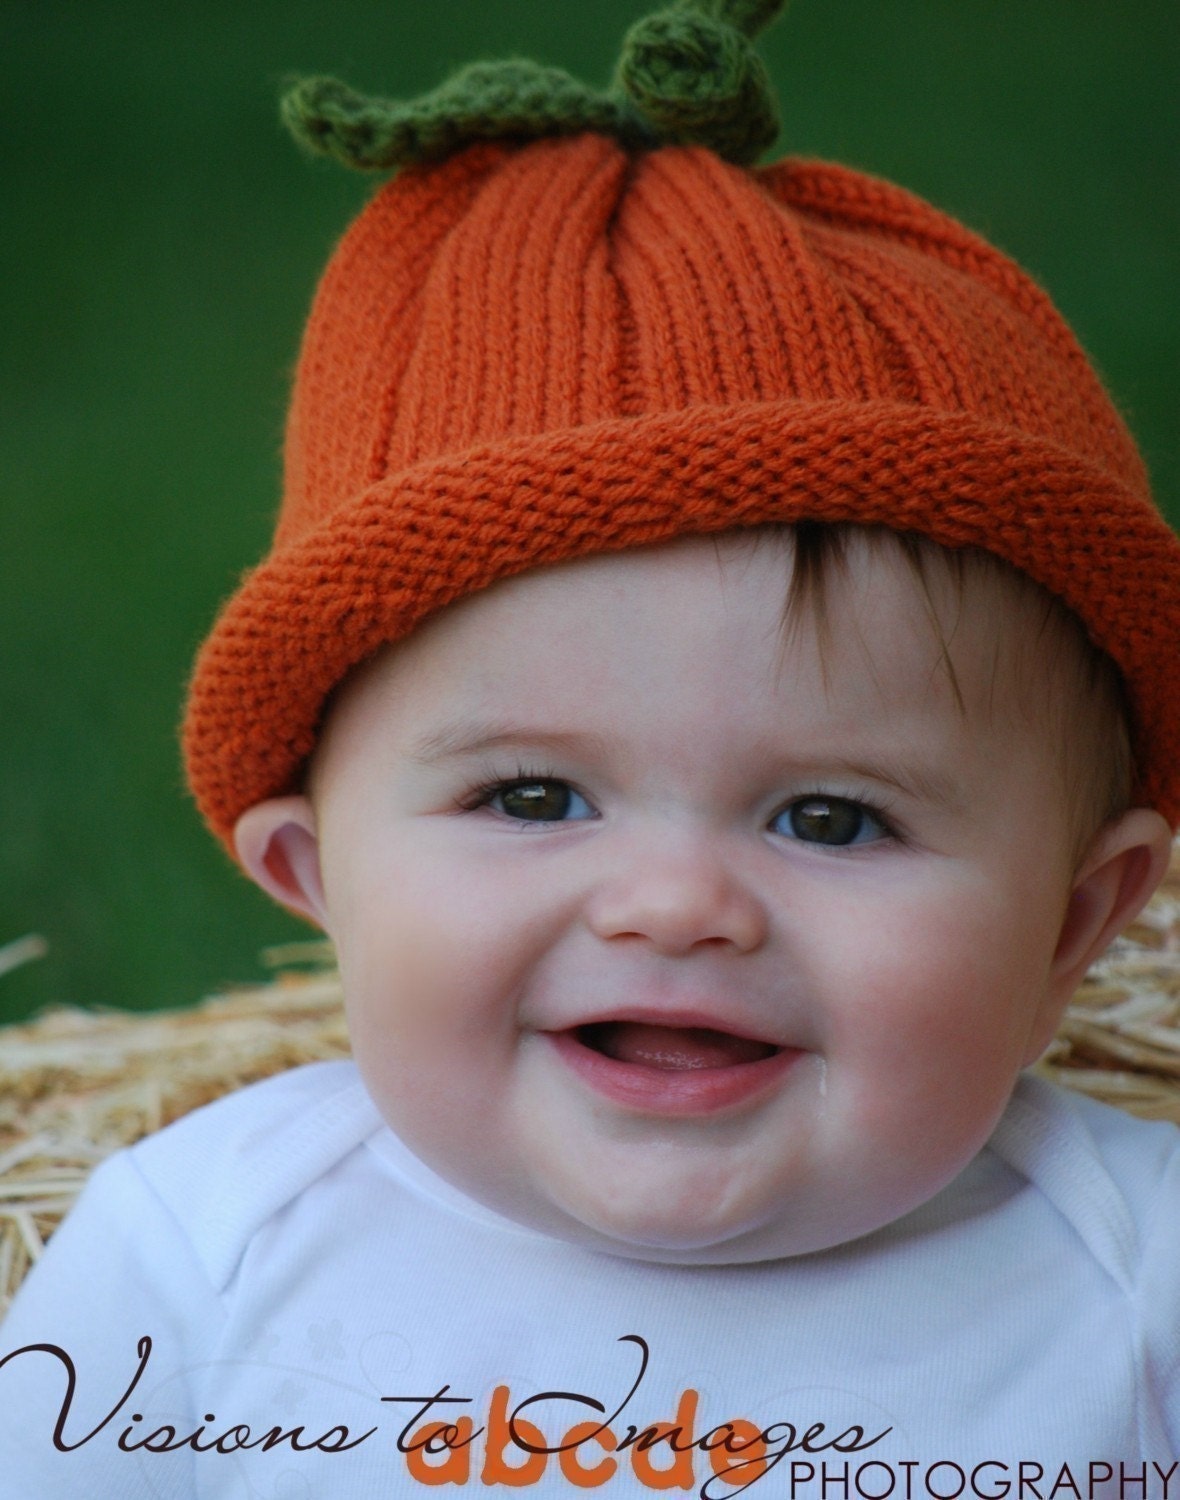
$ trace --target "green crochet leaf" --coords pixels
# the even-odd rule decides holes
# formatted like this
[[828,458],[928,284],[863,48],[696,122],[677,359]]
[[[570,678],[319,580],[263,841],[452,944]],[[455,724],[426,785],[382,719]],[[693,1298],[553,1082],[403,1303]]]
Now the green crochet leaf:
[[514,137],[527,139],[592,130],[614,135],[631,145],[653,144],[652,133],[625,100],[594,93],[565,72],[520,58],[493,62],[477,62],[464,67],[435,90],[407,102],[362,96],[334,78],[314,78],[301,81],[281,101],[282,118],[297,138],[315,150],[358,168],[385,169],[440,160],[474,141]]
[[782,10],[786,0],[674,0],[674,4],[637,22],[627,33],[611,90],[595,91],[561,70],[524,59],[472,63],[434,90],[407,102],[366,97],[333,78],[311,78],[296,84],[282,100],[281,117],[296,137],[311,148],[357,168],[385,170],[442,159],[476,140],[529,139],[591,131],[612,135],[631,150],[673,143],[705,144],[727,160],[744,164],[754,161],[777,136],[779,120],[770,79],[750,40]]

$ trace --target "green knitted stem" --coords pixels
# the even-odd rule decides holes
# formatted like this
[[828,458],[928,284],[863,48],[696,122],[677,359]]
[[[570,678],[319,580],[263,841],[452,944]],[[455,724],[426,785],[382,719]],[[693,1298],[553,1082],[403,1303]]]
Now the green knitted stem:
[[656,13],[637,22],[626,35],[616,77],[627,96],[664,142],[704,144],[728,161],[750,164],[776,139],[780,121],[769,76],[746,35],[727,21],[713,19],[685,7]]
[[357,168],[384,169],[440,160],[474,141],[507,138],[527,139],[592,131],[612,135],[631,150],[672,143],[700,143],[736,163],[751,163],[776,138],[779,121],[769,77],[749,40],[781,11],[786,0],[674,0],[669,7],[637,22],[627,33],[612,88],[605,93],[592,90],[563,71],[523,59],[471,63],[429,93],[407,102],[362,96],[330,77],[304,80],[291,89],[281,102],[282,117],[292,133],[309,147]]
[[676,0],[674,9],[699,14],[715,20],[727,23],[752,38],[772,22],[785,7],[786,0]]

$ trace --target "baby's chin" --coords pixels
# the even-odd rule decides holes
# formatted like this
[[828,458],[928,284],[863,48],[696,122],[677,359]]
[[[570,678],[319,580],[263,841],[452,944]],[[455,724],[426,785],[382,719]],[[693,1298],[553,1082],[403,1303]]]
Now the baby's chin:
[[709,1189],[689,1176],[678,1189],[660,1192],[650,1177],[632,1192],[598,1179],[535,1179],[522,1197],[509,1192],[498,1204],[483,1200],[507,1218],[565,1241],[632,1260],[677,1265],[737,1265],[788,1259],[818,1253],[860,1241],[903,1219],[933,1199],[958,1171],[948,1170],[924,1180],[867,1184],[817,1184],[777,1193],[769,1182],[748,1183],[745,1194],[730,1181],[730,1191]]
[[654,1193],[565,1194],[551,1191],[543,1204],[514,1202],[490,1205],[517,1222],[581,1246],[628,1259],[655,1263],[689,1265],[726,1265],[776,1260],[827,1249],[879,1226],[872,1224],[852,1230],[812,1221],[777,1204],[754,1208],[732,1202],[708,1202],[696,1193],[686,1203]]
[[609,1215],[576,1217],[564,1213],[559,1222],[549,1221],[544,1228],[571,1243],[627,1259],[671,1265],[713,1265],[750,1264],[794,1257],[831,1248],[859,1235],[827,1234],[817,1227],[805,1228],[786,1221],[731,1228],[664,1216],[653,1218],[650,1214],[624,1219]]

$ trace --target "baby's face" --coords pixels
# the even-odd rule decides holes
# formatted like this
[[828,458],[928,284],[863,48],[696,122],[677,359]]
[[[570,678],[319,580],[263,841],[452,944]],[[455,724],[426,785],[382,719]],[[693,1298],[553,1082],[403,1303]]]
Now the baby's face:
[[932,1197],[986,1142],[1021,1068],[1044,1048],[1071,985],[1057,953],[1072,875],[1061,773],[983,609],[964,609],[951,649],[964,705],[957,705],[920,592],[901,560],[854,544],[847,578],[832,577],[824,650],[809,617],[786,643],[780,625],[790,566],[783,547],[724,537],[587,560],[506,581],[439,614],[359,674],[335,708],[313,779],[327,925],[338,949],[356,1058],[370,1091],[393,1128],[440,1175],[516,1221],[633,1255],[686,1260],[740,1260],[823,1248],[871,1231]]

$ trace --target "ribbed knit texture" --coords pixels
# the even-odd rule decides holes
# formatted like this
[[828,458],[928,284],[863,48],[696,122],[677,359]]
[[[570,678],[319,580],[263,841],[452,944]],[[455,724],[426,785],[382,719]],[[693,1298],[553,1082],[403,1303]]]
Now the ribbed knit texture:
[[273,551],[224,609],[196,665],[184,737],[189,776],[203,813],[223,840],[251,803],[296,788],[328,693],[354,665],[446,603],[523,569],[699,532],[802,518],[877,524],[993,551],[1063,599],[1125,673],[1140,773],[1136,796],[1180,822],[1180,546],[1154,509],[1134,444],[1075,341],[1041,290],[989,245],[905,191],[840,167],[789,160],[751,172],[698,145],[634,151],[607,135],[587,133],[529,143],[478,143],[432,167],[410,168],[380,190],[345,237],[324,275],[305,335],[288,427],[284,502]]

